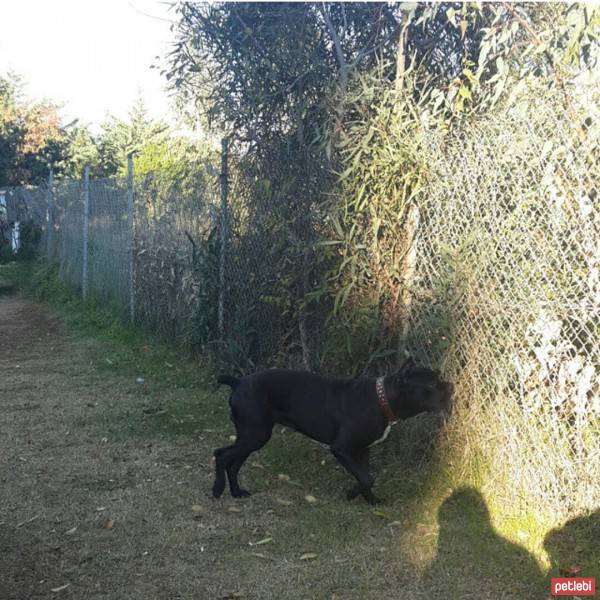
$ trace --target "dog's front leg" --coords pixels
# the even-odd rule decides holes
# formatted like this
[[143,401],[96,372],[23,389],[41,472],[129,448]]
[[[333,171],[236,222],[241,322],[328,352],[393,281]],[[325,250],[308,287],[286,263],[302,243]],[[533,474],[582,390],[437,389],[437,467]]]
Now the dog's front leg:
[[359,492],[370,504],[376,504],[380,500],[370,491],[374,481],[369,472],[368,461],[368,449],[352,450],[337,446],[331,446],[331,451],[343,467],[358,480],[358,485],[348,493],[348,499],[354,498],[353,493],[357,487]]
[[[356,461],[360,468],[366,471],[368,475],[370,473],[369,458],[369,448],[368,447],[360,451],[356,451],[353,453]],[[362,493],[362,488],[360,482],[348,490],[346,497],[349,501],[353,500]]]

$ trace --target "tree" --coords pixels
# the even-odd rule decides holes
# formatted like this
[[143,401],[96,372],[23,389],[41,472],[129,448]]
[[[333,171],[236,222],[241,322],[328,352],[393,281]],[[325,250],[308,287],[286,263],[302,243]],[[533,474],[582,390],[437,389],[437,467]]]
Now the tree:
[[13,169],[19,141],[22,136],[22,125],[17,118],[16,97],[18,88],[13,76],[9,75],[5,78],[0,78],[0,185],[6,185],[11,183],[13,177],[12,170]]
[[[322,141],[323,123],[333,120],[335,128],[342,126],[343,100],[350,76],[370,70],[377,61],[385,65],[385,75],[391,82],[411,68],[421,73],[417,93],[424,95],[436,90],[446,97],[448,109],[461,111],[468,107],[490,108],[508,89],[507,78],[511,72],[518,79],[529,74],[564,78],[567,64],[585,62],[589,68],[597,57],[597,30],[600,23],[600,9],[579,4],[472,3],[327,3],[219,3],[201,4],[185,2],[178,5],[179,19],[167,77],[181,98],[200,109],[208,122],[250,143],[256,152],[278,139],[295,135],[301,142]],[[431,101],[439,105],[442,100],[438,93]]]
[[148,144],[161,143],[168,139],[169,131],[168,125],[159,121],[154,121],[149,118],[142,99],[138,98],[130,112],[128,121],[124,121],[111,116],[102,126],[102,131],[97,139],[98,155],[98,174],[105,176],[123,175],[126,173],[127,157],[130,152],[139,152]]
[[47,101],[29,104],[22,99],[22,83],[19,77],[9,73],[8,77],[0,78],[0,185],[19,185],[24,183],[35,184],[45,180],[50,164],[58,164],[67,154],[66,132],[60,121],[57,105]]
[[99,154],[97,142],[95,138],[90,131],[88,125],[83,125],[73,124],[67,131],[66,138],[67,152],[59,169],[65,177],[71,179],[77,179],[81,177],[84,170],[85,166],[89,165],[93,174],[99,173]]
[[[564,90],[565,103],[579,64],[591,66],[597,54],[598,10],[581,4],[482,3],[220,3],[200,4],[187,2],[178,5],[179,21],[166,75],[181,104],[193,106],[210,125],[233,139],[233,156],[243,157],[234,173],[244,182],[236,190],[236,201],[243,202],[244,231],[262,232],[277,251],[270,257],[244,267],[257,281],[264,280],[270,301],[285,307],[288,323],[307,306],[307,282],[321,281],[309,298],[328,298],[331,323],[343,324],[338,311],[348,304],[348,334],[344,340],[334,335],[333,348],[350,347],[361,341],[355,326],[362,319],[365,333],[364,353],[355,364],[388,348],[397,324],[403,284],[402,263],[406,248],[405,212],[428,173],[418,141],[420,133],[433,128],[442,137],[489,112],[505,110],[525,87],[557,86]],[[322,264],[328,262],[329,276],[323,276]],[[313,258],[307,258],[305,248],[313,248]],[[384,322],[390,324],[388,331],[378,332]],[[286,289],[274,291],[273,281]],[[316,252],[314,241],[324,242]],[[240,232],[240,245],[248,234]],[[277,335],[288,340],[288,331]]]
[[314,127],[328,110],[328,99],[335,84],[346,85],[351,68],[372,66],[376,54],[392,56],[398,27],[391,4],[379,4],[249,3],[205,4],[183,3],[178,6],[180,19],[167,77],[181,95],[202,110],[208,122],[217,126],[260,149],[270,142],[293,135],[302,146],[315,138]]

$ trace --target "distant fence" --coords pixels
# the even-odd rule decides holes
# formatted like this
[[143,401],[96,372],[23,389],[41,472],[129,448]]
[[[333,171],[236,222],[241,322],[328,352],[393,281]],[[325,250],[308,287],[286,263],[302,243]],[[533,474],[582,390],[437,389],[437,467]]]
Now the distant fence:
[[193,318],[195,287],[191,281],[194,275],[195,245],[200,245],[208,231],[217,227],[218,219],[213,203],[215,190],[200,187],[184,192],[173,183],[148,175],[135,179],[131,159],[129,177],[89,179],[87,172],[81,181],[54,181],[51,174],[46,186],[9,188],[5,193],[7,208],[7,220],[14,222],[33,222],[42,228],[39,252],[58,264],[60,277],[86,296],[110,302],[128,319],[167,331],[181,333]]
[[[9,220],[34,222],[43,229],[39,252],[58,264],[60,277],[86,296],[112,303],[123,317],[179,341],[205,347],[224,364],[240,369],[273,364],[307,364],[307,343],[302,351],[302,325],[288,323],[298,317],[291,306],[300,303],[308,290],[298,288],[306,258],[297,241],[309,245],[316,239],[312,222],[320,217],[296,209],[282,210],[274,212],[275,197],[253,198],[244,179],[236,176],[242,169],[234,162],[234,175],[229,174],[226,145],[220,171],[213,165],[203,169],[200,177],[183,183],[167,179],[160,174],[135,175],[131,160],[129,177],[94,179],[84,176],[81,181],[49,180],[46,186],[7,189]],[[283,260],[291,277],[281,276],[274,263]]]

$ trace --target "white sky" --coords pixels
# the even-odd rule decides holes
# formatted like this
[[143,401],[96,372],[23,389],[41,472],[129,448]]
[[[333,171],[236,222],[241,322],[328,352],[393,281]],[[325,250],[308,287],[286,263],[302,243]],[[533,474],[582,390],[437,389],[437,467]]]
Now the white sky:
[[170,101],[165,90],[165,80],[158,69],[150,69],[150,65],[158,64],[157,55],[164,61],[172,36],[169,22],[175,19],[174,13],[163,0],[0,0],[0,74],[4,75],[10,69],[25,77],[27,98],[31,100],[49,99],[64,106],[61,112],[66,121],[77,118],[82,122],[92,124],[94,131],[109,113],[124,119],[140,92],[151,117],[170,120]]

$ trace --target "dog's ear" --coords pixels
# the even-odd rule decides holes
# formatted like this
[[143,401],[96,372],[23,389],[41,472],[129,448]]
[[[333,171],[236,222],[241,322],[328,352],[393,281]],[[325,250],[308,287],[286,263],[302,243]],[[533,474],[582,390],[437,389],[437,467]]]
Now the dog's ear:
[[412,370],[406,374],[405,381],[415,386],[433,389],[437,388],[441,381],[439,372],[425,367],[419,367]]
[[403,376],[407,374],[411,369],[415,367],[415,363],[412,357],[408,356],[410,357],[407,357],[399,368],[397,372],[398,375]]

